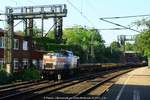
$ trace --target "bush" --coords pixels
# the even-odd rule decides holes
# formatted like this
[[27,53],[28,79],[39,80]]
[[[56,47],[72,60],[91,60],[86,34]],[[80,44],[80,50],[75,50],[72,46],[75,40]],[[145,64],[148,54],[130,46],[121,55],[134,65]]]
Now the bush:
[[24,81],[35,80],[39,80],[40,78],[40,71],[33,67],[30,68],[25,70],[22,74],[22,80]]
[[0,84],[4,84],[9,83],[12,81],[12,75],[8,74],[6,71],[1,69],[0,72]]

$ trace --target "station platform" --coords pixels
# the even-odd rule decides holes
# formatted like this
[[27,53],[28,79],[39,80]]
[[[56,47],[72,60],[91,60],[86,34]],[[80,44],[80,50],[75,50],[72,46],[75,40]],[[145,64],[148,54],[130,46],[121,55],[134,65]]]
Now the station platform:
[[150,100],[150,68],[146,67],[140,67],[142,68],[138,68],[120,77],[116,83],[103,95],[104,100]]

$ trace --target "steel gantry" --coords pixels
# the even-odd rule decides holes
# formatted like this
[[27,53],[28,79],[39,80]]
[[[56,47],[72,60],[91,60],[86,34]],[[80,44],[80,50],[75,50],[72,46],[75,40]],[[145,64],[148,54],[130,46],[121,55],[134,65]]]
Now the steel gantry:
[[125,52],[126,51],[125,48],[126,50],[125,45],[126,41],[135,41],[137,35],[119,35],[118,37],[118,41],[119,41],[122,46],[123,44],[123,51]]
[[[33,19],[40,19],[42,20],[41,27],[41,35],[43,38],[44,34],[44,19],[53,18],[54,20],[54,27],[55,37],[57,40],[61,40],[62,38],[62,29],[63,17],[66,17],[67,13],[67,9],[65,4],[59,4],[57,5],[48,5],[36,6],[32,6],[14,7],[6,7],[6,11],[5,13],[7,20],[6,18],[7,24],[7,30],[4,35],[5,39],[5,43],[4,56],[5,63],[7,72],[11,73],[12,71],[13,73],[13,57],[14,33],[14,20],[23,20],[25,28],[25,35],[30,37],[29,41],[28,46],[29,44],[29,50],[32,50],[32,36],[34,35],[33,30]],[[31,59],[30,59],[29,63],[31,63]]]
[[123,46],[125,43],[125,41],[135,41],[137,35],[120,35],[118,36],[118,40]]

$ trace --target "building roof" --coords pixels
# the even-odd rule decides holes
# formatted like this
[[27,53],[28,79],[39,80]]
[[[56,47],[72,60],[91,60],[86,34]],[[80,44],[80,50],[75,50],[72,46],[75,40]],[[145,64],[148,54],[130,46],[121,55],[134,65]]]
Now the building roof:
[[[14,32],[14,35],[23,37],[24,36],[23,32],[19,31],[18,32]],[[0,29],[0,34],[3,34],[7,31],[1,28]]]

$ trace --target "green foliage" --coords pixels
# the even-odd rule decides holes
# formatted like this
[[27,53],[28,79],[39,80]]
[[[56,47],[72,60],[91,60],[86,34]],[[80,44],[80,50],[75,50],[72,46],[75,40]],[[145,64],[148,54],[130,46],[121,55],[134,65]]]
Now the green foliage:
[[119,42],[115,41],[113,41],[110,46],[111,46],[111,49],[115,51],[120,51],[121,46]]
[[27,69],[22,73],[22,80],[26,81],[31,80],[39,80],[40,78],[40,74],[39,70],[35,69],[37,68],[32,67]]
[[0,65],[0,70],[3,70],[4,68],[4,66],[2,65]]
[[3,84],[10,83],[12,79],[12,76],[9,74],[4,70],[0,70],[0,84]]
[[103,41],[101,36],[99,32],[95,29],[88,29],[84,28],[81,26],[73,26],[75,27],[65,29],[63,33],[63,38],[60,45],[56,39],[55,41],[55,38],[54,31],[49,32],[48,37],[40,38],[34,38],[34,42],[35,40],[37,44],[41,46],[39,47],[43,47],[48,51],[55,51],[64,49],[65,50],[69,50],[73,51],[75,55],[80,56],[81,63],[82,62],[84,61],[87,62],[91,59],[88,58],[91,58],[91,47],[93,47],[94,53],[94,59],[100,57],[101,53],[99,55],[95,54],[97,53],[96,49],[104,48],[104,41]]
[[110,62],[108,63],[114,62],[118,63],[120,60],[120,56],[122,52],[121,49],[121,44],[118,42],[117,41],[113,41],[110,45],[110,46],[105,48],[105,53],[104,53],[106,57],[106,61],[104,62]]
[[138,27],[142,27],[140,26],[148,28],[149,30],[150,26],[150,19],[141,19],[143,20],[139,20],[137,21],[132,23],[132,24],[137,26]]
[[125,45],[125,50],[128,51],[135,51],[135,44],[127,43]]
[[135,49],[140,52],[146,56],[150,57],[150,37],[149,39],[150,35],[150,19],[142,19],[142,20],[134,22],[133,24],[137,26],[139,28],[140,27],[144,28],[140,34],[136,37],[135,46],[136,46]]
[[[88,58],[91,58],[91,48],[93,48],[94,52],[93,50],[94,54],[92,55],[97,55],[94,57],[94,60],[96,60],[95,58],[99,58],[97,57],[96,56],[98,56],[95,51],[96,51],[97,48],[102,48],[104,45],[104,41],[103,41],[101,36],[99,32],[97,31],[99,30],[93,29],[88,29],[84,28],[81,26],[74,26],[73,28],[69,28],[64,30],[64,34],[63,39],[64,39],[66,44],[69,45],[78,45],[80,48],[81,46],[81,48],[85,55],[84,61],[89,62],[90,59]],[[81,55],[80,56],[81,58]]]
[[55,39],[55,36],[54,31],[55,30],[51,31],[47,34],[47,38],[48,37],[51,39]]
[[40,38],[34,38],[34,40],[39,46],[40,47],[44,47],[45,50],[50,51],[66,50],[70,50],[74,52],[74,54],[80,57],[80,61],[81,63],[98,62],[117,62],[119,58],[121,50],[120,49],[121,47],[119,43],[117,42],[112,43],[111,47],[105,47],[104,42],[104,41],[102,38],[102,37],[97,29],[88,29],[81,26],[75,26],[71,28],[64,29],[63,34],[63,38],[60,45],[57,40],[56,42],[55,38],[54,31],[49,32],[48,37]]
[[107,47],[105,47],[103,55],[104,59],[103,63],[104,62],[105,63],[110,63],[114,62],[115,63],[116,62],[117,64],[120,60],[119,61],[120,57],[121,51],[116,50],[111,48],[111,46]]
[[149,39],[150,35],[150,29],[146,31],[145,31],[138,36],[136,40],[136,49],[142,52],[142,54],[143,52],[145,56],[149,56],[150,58],[150,37]]
[[52,39],[48,37],[37,37],[33,39],[36,43],[38,46],[37,48],[41,49],[41,48],[48,51],[50,49],[48,48],[50,44],[57,44],[59,42],[54,39]]
[[[74,52],[74,54],[80,57],[80,62],[83,63],[92,62],[90,61],[99,62],[107,62],[116,61],[116,57],[117,58],[119,58],[118,56],[120,53],[120,45],[116,43],[117,44],[115,44],[111,46],[115,48],[113,49],[115,50],[111,50],[111,48],[106,48],[104,44],[104,41],[98,30],[94,29],[87,29],[81,26],[73,26],[75,27],[65,29],[63,35],[63,39],[62,44],[57,44],[56,45],[57,41],[52,41],[50,40],[55,40],[54,37],[54,33],[53,31],[49,32],[48,37],[44,38],[45,39],[36,38],[36,41],[45,45],[46,49],[46,50],[50,51],[65,50],[70,50]],[[113,51],[114,54],[112,54],[112,51]],[[117,60],[118,61],[120,60],[117,59]],[[115,46],[116,45],[116,48]]]

